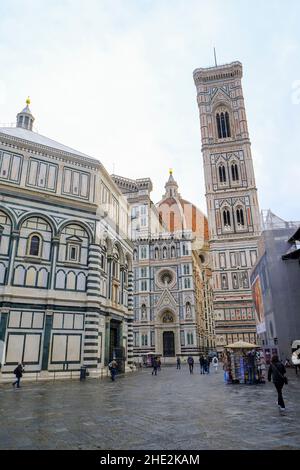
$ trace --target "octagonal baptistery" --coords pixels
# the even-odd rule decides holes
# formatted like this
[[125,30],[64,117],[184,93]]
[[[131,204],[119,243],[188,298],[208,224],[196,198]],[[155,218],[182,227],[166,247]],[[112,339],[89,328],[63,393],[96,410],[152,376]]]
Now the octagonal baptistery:
[[174,179],[172,170],[170,170],[169,178],[165,186],[166,191],[161,200],[156,204],[159,214],[160,220],[170,233],[174,233],[188,230],[192,231],[194,240],[194,249],[200,249],[208,243],[209,238],[208,221],[206,216],[192,203],[182,198],[178,190],[178,184]]

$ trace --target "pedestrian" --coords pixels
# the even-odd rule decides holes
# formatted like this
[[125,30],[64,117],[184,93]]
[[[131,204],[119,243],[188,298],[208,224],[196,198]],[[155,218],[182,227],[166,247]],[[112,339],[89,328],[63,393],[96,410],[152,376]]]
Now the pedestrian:
[[285,411],[285,405],[282,394],[283,385],[288,383],[287,378],[283,375],[286,374],[286,370],[283,364],[279,360],[278,355],[273,355],[271,363],[268,372],[268,381],[270,382],[271,381],[271,377],[273,377],[273,382],[278,394],[278,405],[281,411]]
[[155,356],[155,358],[153,358],[153,366],[152,375],[157,375],[158,364],[158,360]]
[[177,365],[177,369],[181,369],[181,361],[180,357],[177,357],[177,362],[176,360]]
[[217,373],[218,367],[218,359],[215,355],[214,358],[212,360],[213,367],[215,368],[215,373]]
[[14,388],[16,384],[18,389],[19,387],[20,389],[20,380],[22,377],[24,370],[23,366],[20,362],[16,368],[15,367],[14,373],[16,377],[16,381],[12,384],[13,386]]
[[247,355],[248,357],[248,371],[249,377],[248,375],[249,384],[254,384],[256,380],[255,369],[255,364],[256,354],[255,350],[251,350],[253,351],[249,351]]
[[208,356],[207,359],[207,372],[209,375],[210,371],[210,366],[211,360],[212,360],[210,356]]
[[206,356],[203,356],[203,374],[206,374],[207,370],[207,360]]
[[192,374],[193,373],[194,361],[193,357],[191,356],[189,356],[187,360],[189,367],[190,374]]
[[287,357],[284,364],[285,367],[291,367],[291,364],[289,359]]
[[115,377],[117,373],[117,369],[118,365],[115,359],[113,359],[109,364],[109,368],[111,375],[111,380],[114,381],[115,381]]
[[202,354],[199,358],[200,366],[200,374],[205,374],[205,361],[203,356]]

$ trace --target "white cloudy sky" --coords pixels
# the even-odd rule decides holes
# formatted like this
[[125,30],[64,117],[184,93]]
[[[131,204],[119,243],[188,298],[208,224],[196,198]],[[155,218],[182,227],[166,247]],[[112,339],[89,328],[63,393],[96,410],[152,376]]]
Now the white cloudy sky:
[[293,0],[169,0],[0,0],[0,123],[12,122],[29,94],[32,101],[31,108],[36,118],[36,127],[39,132],[101,160],[109,172],[133,178],[150,176],[154,184],[153,200],[158,201],[161,196],[169,167],[173,168],[183,196],[195,203],[206,212],[198,112],[192,73],[195,68],[213,65],[213,45],[217,48],[218,63],[240,60],[244,67],[243,85],[261,209],[270,208],[280,216],[289,220],[300,220],[300,139],[300,62],[299,33],[300,1]]

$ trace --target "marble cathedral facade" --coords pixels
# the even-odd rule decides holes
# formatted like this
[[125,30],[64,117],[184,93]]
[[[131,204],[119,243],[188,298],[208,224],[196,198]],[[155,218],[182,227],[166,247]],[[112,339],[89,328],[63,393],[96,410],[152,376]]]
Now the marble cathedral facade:
[[133,180],[114,175],[113,179],[126,196],[131,208],[134,248],[133,262],[134,278],[134,343],[133,348],[135,362],[141,362],[144,355],[151,353],[161,355],[163,363],[175,363],[177,355],[186,360],[190,354],[198,361],[199,354],[215,350],[215,343],[209,249],[207,239],[207,221],[204,215],[192,204],[182,199],[178,191],[178,187],[171,172],[165,187],[166,191],[161,201],[155,207],[150,197],[153,182],[148,178]]
[[239,61],[220,66],[195,69],[193,76],[197,91],[197,99],[200,117],[200,123],[209,228],[209,241],[212,259],[215,323],[216,321],[216,340],[217,348],[220,352],[224,345],[240,339],[250,342],[256,342],[255,314],[250,283],[250,272],[257,259],[257,246],[260,229],[259,209],[247,122],[241,81],[242,77],[242,65]]
[[10,380],[12,372],[20,361],[24,364],[27,378],[69,377],[78,375],[81,365],[87,366],[91,376],[101,376],[109,360],[116,355],[123,370],[129,370],[132,360],[133,335],[132,324],[133,311],[132,307],[132,246],[128,236],[128,203],[99,161],[33,132],[33,117],[28,105],[17,117],[17,127],[0,128],[0,364],[0,380]]

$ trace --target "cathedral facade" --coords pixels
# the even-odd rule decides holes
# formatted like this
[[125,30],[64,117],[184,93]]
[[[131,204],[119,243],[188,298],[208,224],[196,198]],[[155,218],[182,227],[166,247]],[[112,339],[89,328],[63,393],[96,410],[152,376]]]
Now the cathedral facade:
[[[148,214],[143,224],[135,225],[133,262],[134,274],[134,322],[133,326],[134,340],[133,348],[135,361],[139,362],[150,353],[159,355],[164,363],[174,363],[178,356],[185,360],[190,354],[198,359],[200,353],[207,353],[215,349],[214,325],[213,317],[210,260],[208,249],[208,236],[207,219],[195,206],[182,198],[178,191],[178,186],[170,170],[169,179],[165,186],[165,193],[161,201],[154,208],[150,196],[152,185],[150,179],[131,180],[114,175],[113,179],[123,191],[131,207],[133,220],[143,214]],[[147,191],[145,184],[147,180]]]
[[241,339],[252,343],[256,341],[255,314],[250,283],[250,272],[257,259],[257,242],[260,232],[259,210],[255,180],[241,80],[242,76],[242,65],[239,61],[224,65],[208,68],[195,69],[193,76],[197,91],[197,101],[199,109],[206,194],[209,228],[209,241],[212,259],[214,302],[217,347],[220,352],[225,345]]
[[132,360],[133,332],[132,327],[132,245],[128,238],[128,203],[99,161],[39,134],[33,131],[33,119],[28,100],[26,108],[17,116],[17,126],[0,128],[0,344],[1,380],[8,380],[19,361],[25,365],[26,377],[31,378],[69,377],[79,375],[80,366],[87,366],[91,375],[100,376],[106,368],[107,363],[114,357],[118,358],[121,369],[128,370]]

